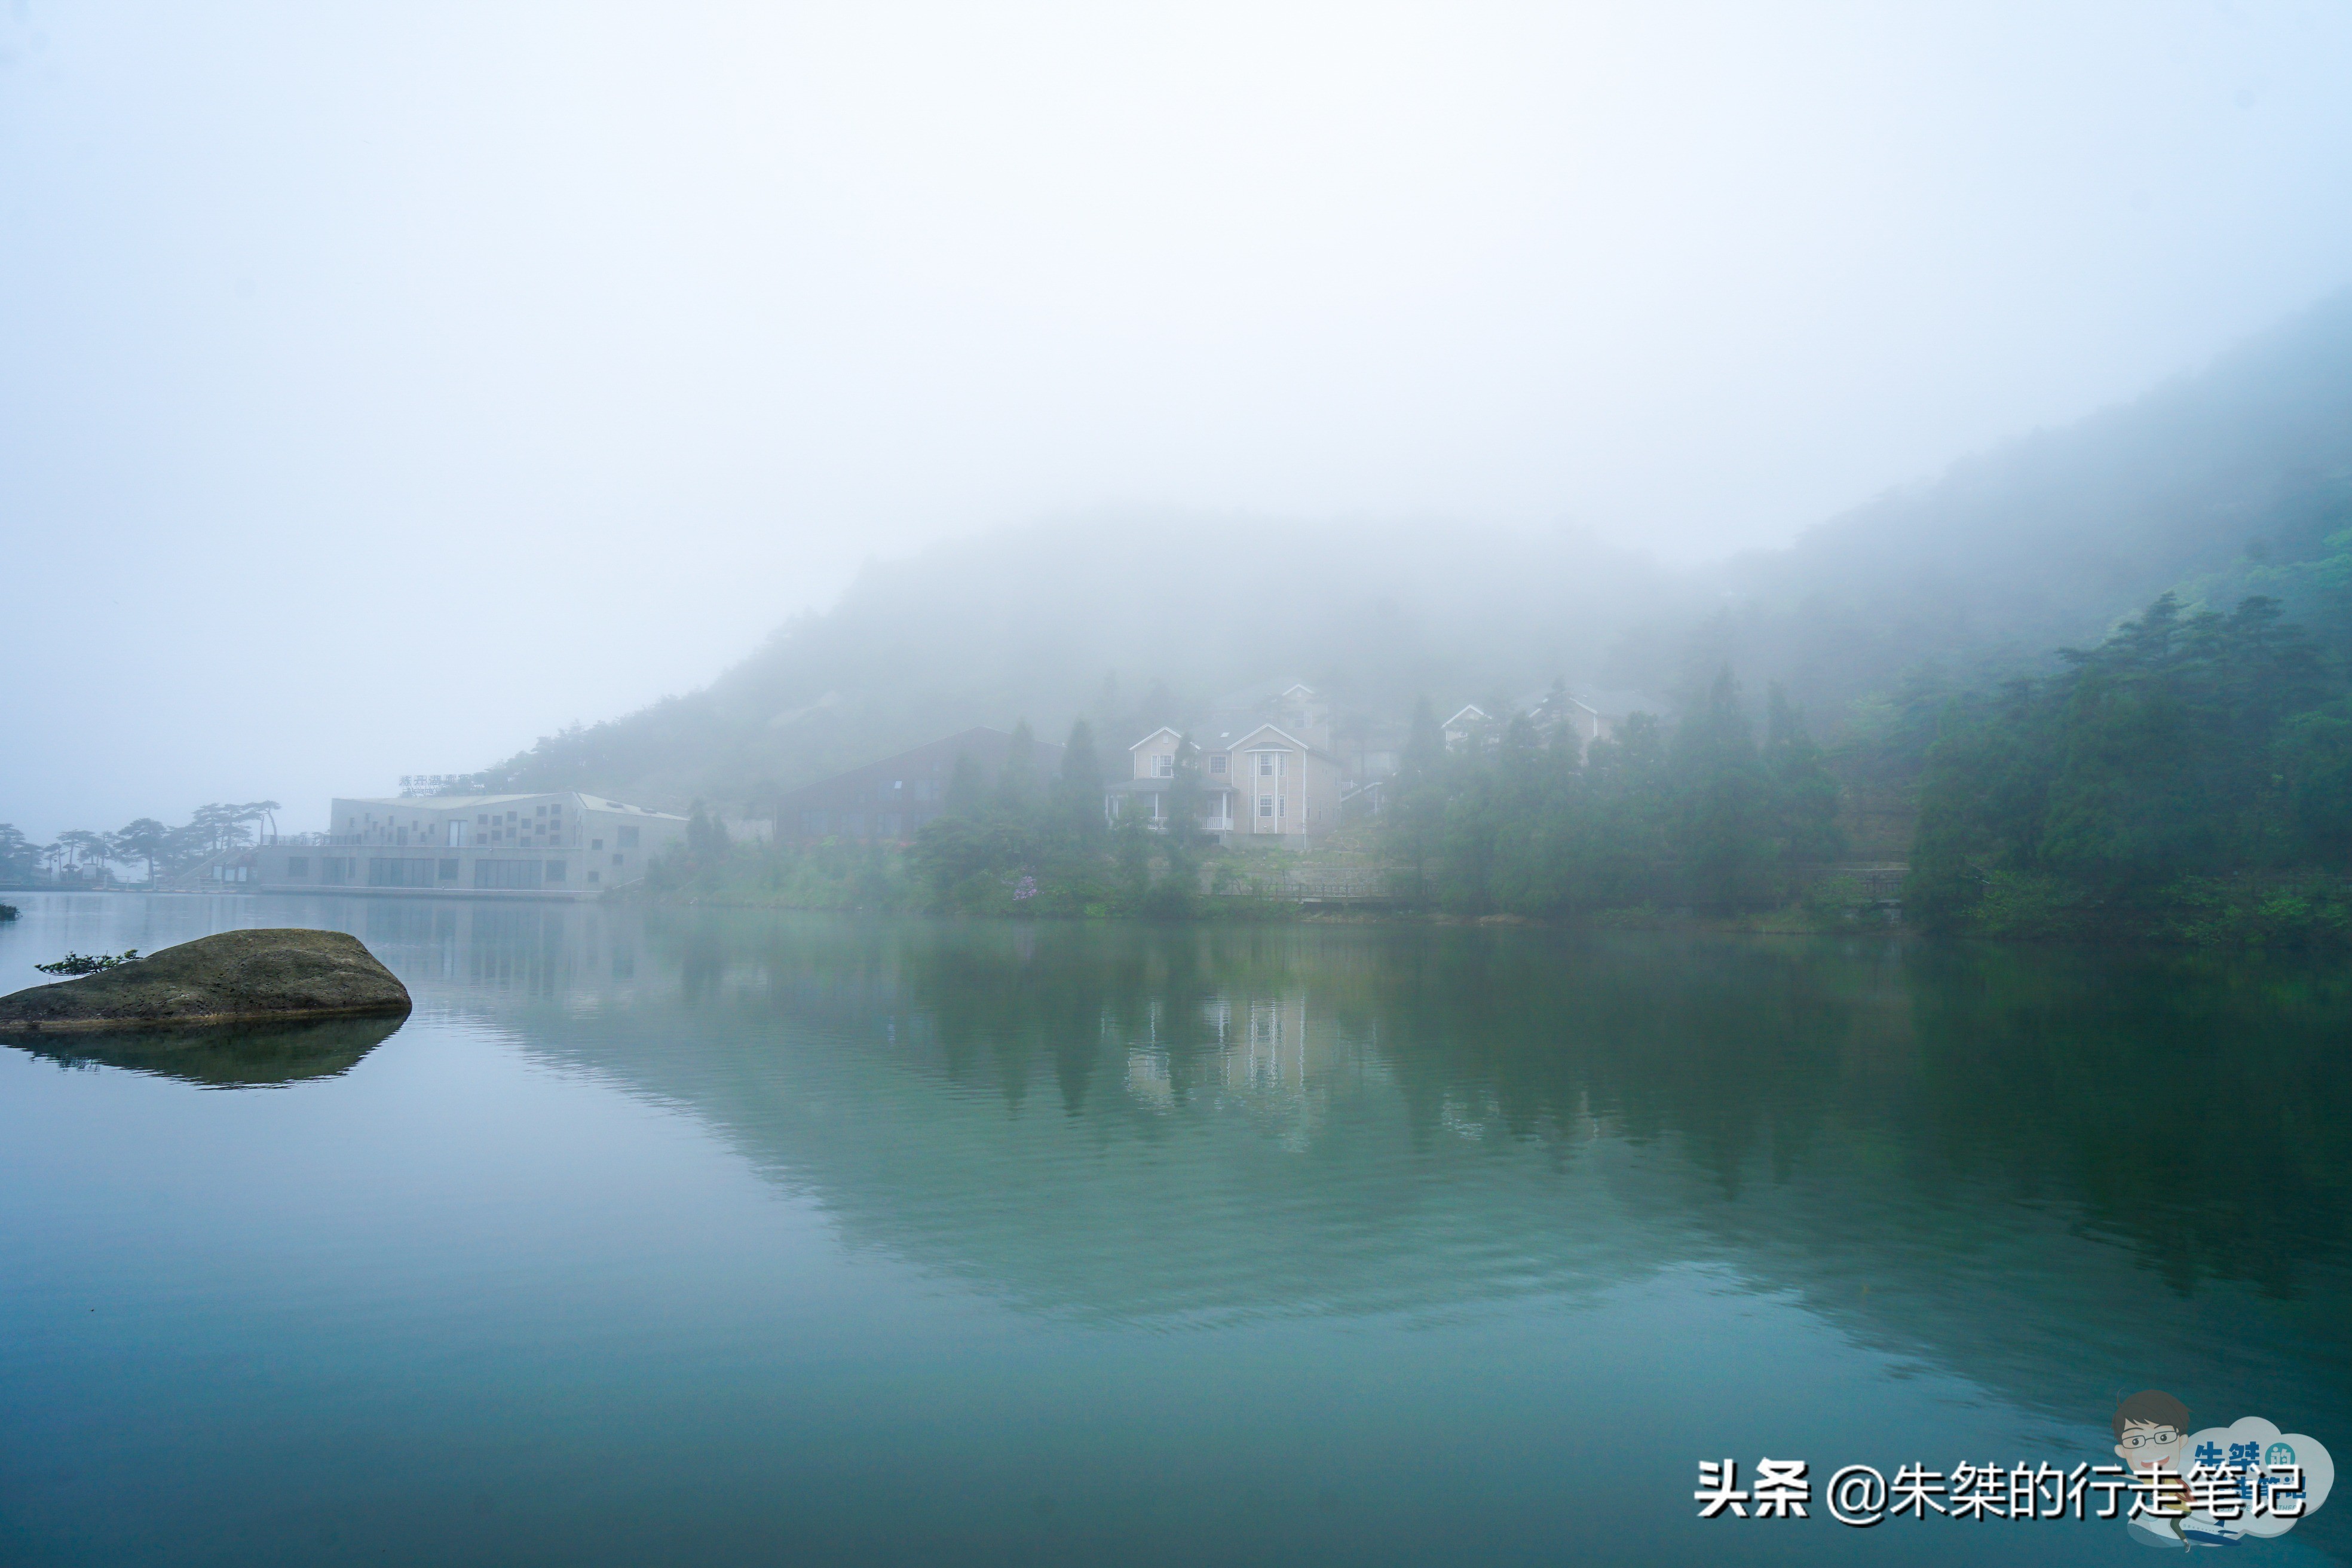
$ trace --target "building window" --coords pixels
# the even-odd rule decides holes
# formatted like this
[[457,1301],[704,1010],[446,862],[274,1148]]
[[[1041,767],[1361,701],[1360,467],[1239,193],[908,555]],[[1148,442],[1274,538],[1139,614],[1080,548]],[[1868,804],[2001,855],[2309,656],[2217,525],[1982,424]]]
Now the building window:
[[564,882],[567,879],[567,869],[568,862],[562,859],[550,859],[545,862],[545,880],[550,883]]
[[591,847],[593,850],[602,851],[604,847],[603,838],[592,839]]
[[593,884],[600,882],[601,877],[601,872],[592,868],[587,875],[587,880]]
[[1222,775],[1226,774],[1228,770],[1228,758],[1223,754],[1215,754],[1209,759],[1209,770],[1212,774]]
[[536,859],[486,859],[478,860],[475,865],[475,886],[478,889],[517,889],[536,888],[541,885],[542,865]]
[[1172,778],[1175,771],[1175,760],[1172,754],[1168,755],[1158,755],[1153,758],[1152,776],[1160,778]]
[[1275,813],[1275,796],[1263,795],[1258,797],[1258,816],[1262,818],[1271,818]]
[[616,847],[621,849],[638,848],[640,829],[635,826],[625,826],[616,830]]
[[286,875],[289,878],[309,877],[309,860],[307,857],[289,857],[286,865]]
[[459,861],[455,858],[443,858],[438,861],[437,877],[440,881],[455,883],[457,879],[459,871]]
[[1276,775],[1276,757],[1271,753],[1263,753],[1257,757],[1257,774],[1262,777],[1271,777]]
[[613,854],[612,864],[616,867],[622,866],[625,860],[623,854],[617,851]]

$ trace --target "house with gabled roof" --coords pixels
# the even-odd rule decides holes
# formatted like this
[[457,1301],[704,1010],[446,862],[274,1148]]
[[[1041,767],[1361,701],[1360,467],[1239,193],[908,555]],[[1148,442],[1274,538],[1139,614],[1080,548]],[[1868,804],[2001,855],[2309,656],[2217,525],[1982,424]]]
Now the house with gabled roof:
[[[1191,757],[1182,754],[1189,737],[1165,725],[1131,745],[1129,775],[1106,786],[1106,812],[1115,823],[1129,813],[1143,813],[1154,826],[1166,826],[1180,770],[1190,766],[1198,778],[1202,808],[1198,827],[1227,842],[1276,844],[1302,848],[1339,826],[1342,763],[1331,750],[1326,720],[1305,683],[1288,682],[1244,694],[1210,715],[1212,724],[1223,718],[1234,726],[1190,736]],[[1266,705],[1287,709],[1288,725],[1256,716]]]
[[[1510,706],[1509,712],[1527,714],[1547,742],[1563,731],[1573,734],[1580,749],[1600,739],[1613,738],[1625,718],[1635,711],[1661,712],[1665,706],[1631,691],[1571,691],[1557,687],[1549,690],[1533,694]],[[1459,750],[1484,734],[1498,730],[1504,721],[1475,703],[1463,705],[1440,726],[1448,749]]]

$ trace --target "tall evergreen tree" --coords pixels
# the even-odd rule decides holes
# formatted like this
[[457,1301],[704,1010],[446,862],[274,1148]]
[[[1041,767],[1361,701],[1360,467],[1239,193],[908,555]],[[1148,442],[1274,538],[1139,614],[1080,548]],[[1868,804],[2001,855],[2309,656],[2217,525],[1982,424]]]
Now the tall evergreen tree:
[[1025,816],[1037,802],[1039,788],[1035,740],[1027,719],[1019,719],[1010,737],[996,787],[1000,805],[1009,816]]
[[127,825],[113,836],[114,846],[124,859],[142,861],[145,864],[147,879],[151,884],[155,880],[157,861],[165,854],[170,841],[171,830],[160,820],[142,816]]
[[1780,682],[1769,686],[1767,728],[1762,761],[1769,792],[1769,806],[1775,825],[1775,851],[1784,862],[1815,862],[1833,859],[1844,852],[1844,838],[1838,823],[1840,788],[1822,752],[1807,731],[1801,711],[1790,702]]
[[958,752],[943,801],[943,810],[946,816],[962,818],[975,818],[981,812],[986,800],[986,781],[977,760],[968,752]]
[[31,881],[37,876],[40,863],[40,849],[12,824],[0,823],[0,881]]
[[1709,905],[1736,905],[1754,900],[1761,890],[1766,855],[1767,789],[1749,721],[1740,708],[1738,685],[1726,667],[1711,684],[1704,706],[1676,727],[1671,755],[1681,795],[1675,845],[1684,861],[1688,894],[1697,902]]
[[1392,853],[1404,863],[1404,896],[1416,903],[1429,895],[1431,862],[1439,849],[1445,808],[1445,777],[1448,760],[1444,734],[1428,697],[1418,698],[1397,774],[1389,782],[1384,806]]
[[1078,846],[1096,848],[1108,829],[1104,813],[1105,784],[1091,723],[1083,716],[1074,722],[1065,745],[1055,795],[1060,826]]

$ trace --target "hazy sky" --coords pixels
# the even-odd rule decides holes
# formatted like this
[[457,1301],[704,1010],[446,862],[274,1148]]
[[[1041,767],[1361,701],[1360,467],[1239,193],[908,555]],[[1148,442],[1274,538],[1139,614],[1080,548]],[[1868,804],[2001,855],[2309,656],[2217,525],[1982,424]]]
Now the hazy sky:
[[0,0],[0,816],[37,836],[265,795],[288,802],[287,827],[321,826],[327,793],[389,790],[399,773],[479,767],[550,730],[699,684],[874,553],[1068,509],[1113,506],[1579,523],[1680,559],[1773,540],[1970,449],[2130,395],[2352,279],[2352,8],[2341,5],[1852,4],[959,5],[64,5]]

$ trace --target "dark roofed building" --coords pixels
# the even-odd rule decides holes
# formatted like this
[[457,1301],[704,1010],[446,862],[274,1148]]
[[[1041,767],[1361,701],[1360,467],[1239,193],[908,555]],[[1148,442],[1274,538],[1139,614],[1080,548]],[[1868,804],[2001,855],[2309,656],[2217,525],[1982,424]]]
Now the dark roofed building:
[[[971,756],[984,781],[992,786],[1001,773],[1013,738],[1007,731],[980,726],[779,795],[773,818],[779,839],[803,843],[834,837],[863,842],[905,840],[944,812],[949,786],[960,757]],[[1033,766],[1041,787],[1059,771],[1062,746],[1041,742],[1034,744]]]

